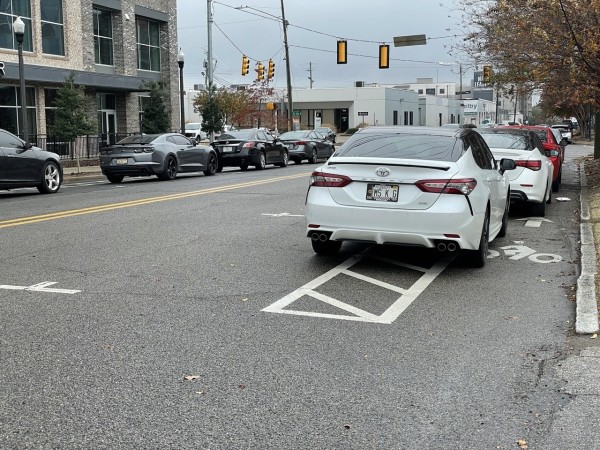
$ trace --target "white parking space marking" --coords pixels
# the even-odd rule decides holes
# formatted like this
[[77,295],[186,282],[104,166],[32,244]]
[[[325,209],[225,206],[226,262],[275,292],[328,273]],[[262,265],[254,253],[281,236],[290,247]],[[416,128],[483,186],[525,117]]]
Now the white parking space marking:
[[47,287],[58,283],[56,282],[46,281],[41,283],[35,284],[31,286],[2,285],[0,285],[0,289],[15,290],[23,290],[39,292],[57,293],[68,294],[75,294],[81,292],[81,290],[65,289],[51,288]]
[[[417,298],[443,271],[454,258],[454,255],[447,255],[441,258],[429,269],[375,256],[369,256],[365,250],[311,281],[262,310],[267,312],[334,319],[385,324],[392,324]],[[347,275],[402,295],[395,301],[381,314],[377,315],[348,304],[340,300],[315,291],[320,286],[339,275]],[[406,289],[363,275],[349,269],[366,257],[378,260],[382,262],[392,264],[423,273],[419,279]],[[286,308],[296,301],[307,296],[320,301],[347,312],[351,315],[294,310]]]
[[518,219],[516,220],[525,221],[526,221],[525,226],[526,227],[533,227],[537,228],[541,227],[542,222],[552,222],[551,220],[539,217],[529,217],[531,218],[526,218]]
[[[550,263],[554,263],[562,261],[563,259],[560,255],[545,253],[539,253],[535,250],[523,245],[523,241],[514,241],[514,243],[519,245],[505,246],[500,248],[510,260],[522,260],[526,258],[533,262],[545,264]],[[499,251],[488,249],[488,259],[492,259],[500,256],[501,254]]]
[[262,216],[277,217],[304,217],[304,215],[295,215],[290,213],[284,212],[285,213],[281,213],[275,214],[265,213],[261,214]]

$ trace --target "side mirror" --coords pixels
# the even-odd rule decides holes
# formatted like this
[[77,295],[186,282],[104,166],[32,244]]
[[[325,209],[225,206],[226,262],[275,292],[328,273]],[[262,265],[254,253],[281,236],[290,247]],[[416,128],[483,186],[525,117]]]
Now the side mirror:
[[546,150],[545,153],[547,157],[557,157],[561,154],[556,150]]
[[503,173],[508,170],[512,170],[516,169],[517,166],[514,160],[506,158],[502,158],[500,161],[500,169],[501,173]]

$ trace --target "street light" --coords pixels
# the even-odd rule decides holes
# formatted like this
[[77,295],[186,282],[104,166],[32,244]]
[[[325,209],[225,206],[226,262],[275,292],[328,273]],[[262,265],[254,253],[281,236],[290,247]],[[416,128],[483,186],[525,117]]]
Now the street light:
[[184,101],[184,93],[183,76],[184,58],[184,54],[180,48],[178,55],[178,61],[180,80],[180,116],[181,134],[185,135],[185,124]]
[[459,95],[459,99],[462,100],[463,92],[463,81],[462,83],[463,76],[463,72],[462,63],[454,62],[449,63],[447,62],[439,62],[439,61],[434,64],[436,64],[444,66],[454,66],[458,65],[459,67],[459,90],[460,88]]
[[24,74],[23,49],[23,44],[25,29],[25,25],[21,18],[19,16],[13,23],[13,29],[18,45],[19,73],[20,84],[21,118],[21,127],[22,137],[25,142],[25,146],[28,147],[28,129],[26,105],[25,79]]

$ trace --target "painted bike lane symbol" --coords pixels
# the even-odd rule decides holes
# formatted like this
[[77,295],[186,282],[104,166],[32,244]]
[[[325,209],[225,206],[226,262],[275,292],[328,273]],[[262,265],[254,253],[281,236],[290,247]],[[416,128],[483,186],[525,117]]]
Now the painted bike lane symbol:
[[[520,260],[526,258],[533,262],[546,264],[549,263],[554,263],[562,261],[562,257],[556,254],[544,253],[539,253],[535,250],[523,245],[513,245],[509,246],[501,247],[507,257],[508,255],[510,260]],[[488,250],[488,259],[492,259],[501,255],[500,251],[492,250]]]

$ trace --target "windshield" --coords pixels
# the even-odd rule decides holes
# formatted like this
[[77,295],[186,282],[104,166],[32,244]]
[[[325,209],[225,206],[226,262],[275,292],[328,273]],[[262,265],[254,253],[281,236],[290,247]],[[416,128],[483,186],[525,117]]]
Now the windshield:
[[490,148],[514,149],[521,150],[533,150],[526,135],[522,134],[498,133],[483,133],[482,131],[481,135]]
[[186,130],[196,130],[200,129],[201,124],[199,123],[188,123],[190,124],[186,124],[185,127]]
[[453,136],[415,134],[400,133],[392,134],[370,134],[356,135],[344,144],[335,156],[340,157],[360,157],[393,158],[446,161],[457,161],[463,152],[463,141]]
[[147,135],[133,135],[123,139],[117,143],[118,145],[127,144],[148,144],[152,142],[161,135],[155,134],[149,134]]
[[286,132],[280,135],[280,139],[283,140],[292,140],[301,139],[307,137],[307,136],[309,132],[305,131],[292,131],[290,132]]

